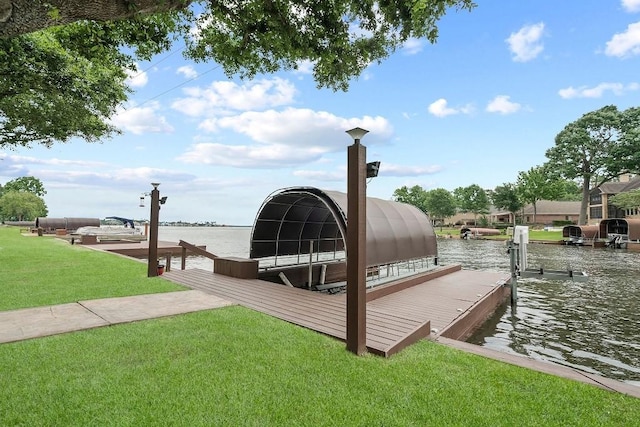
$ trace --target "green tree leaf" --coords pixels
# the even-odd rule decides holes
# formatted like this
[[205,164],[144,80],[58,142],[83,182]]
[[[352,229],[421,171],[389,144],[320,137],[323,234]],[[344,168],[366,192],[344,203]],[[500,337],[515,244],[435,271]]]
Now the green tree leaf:
[[470,212],[474,214],[474,224],[477,224],[477,218],[478,214],[485,214],[489,213],[490,201],[486,191],[476,184],[473,184],[467,187],[459,187],[454,190],[453,194],[456,201],[457,205],[461,212]]
[[564,190],[565,182],[550,172],[548,167],[538,166],[532,168],[525,172],[519,172],[517,180],[517,190],[522,200],[526,203],[530,203],[533,207],[534,211],[533,222],[536,223],[537,206],[537,202],[541,200],[555,200],[560,197]]
[[313,63],[313,74],[318,86],[347,91],[350,80],[360,75],[368,65],[384,60],[411,37],[424,38],[435,44],[438,36],[438,22],[451,8],[469,10],[476,6],[471,0],[396,0],[380,2],[355,0],[280,2],[257,0],[233,2],[174,0],[98,1],[88,4],[58,0],[43,2],[12,0],[11,18],[0,23],[0,115],[0,148],[41,144],[47,146],[77,137],[91,142],[114,136],[118,131],[108,120],[128,97],[131,90],[125,85],[126,69],[133,70],[136,61],[170,49],[177,40],[184,45],[183,56],[198,62],[216,62],[228,76],[252,78],[258,74],[294,69],[304,60]]
[[566,179],[577,179],[581,180],[582,196],[580,214],[578,224],[586,224],[587,210],[590,189],[599,187],[603,183],[624,173],[637,170],[640,166],[637,162],[640,158],[640,109],[634,107],[621,113],[613,104],[588,113],[568,125],[555,137],[555,146],[546,151],[547,161],[546,166],[551,171]]
[[438,188],[426,192],[425,202],[425,206],[428,213],[433,220],[440,220],[441,229],[445,219],[456,214],[456,201],[452,194],[447,189]]
[[37,178],[30,176],[25,177],[21,177],[7,182],[4,187],[4,191],[9,191],[24,192],[31,193],[39,197],[43,197],[47,193],[42,182]]
[[38,216],[47,216],[47,209],[43,199],[32,193],[19,191],[4,191],[0,199],[0,216],[4,220],[26,221],[35,220]]
[[417,185],[410,188],[404,186],[399,188],[395,190],[392,196],[392,199],[399,202],[409,204],[414,206],[421,210],[422,212],[427,213],[428,211],[426,200],[427,193],[421,186]]
[[524,202],[516,185],[509,183],[507,183],[495,188],[491,194],[491,198],[493,205],[497,208],[506,210],[512,214],[513,221],[513,225],[516,226],[516,218],[517,212],[521,210],[524,205]]

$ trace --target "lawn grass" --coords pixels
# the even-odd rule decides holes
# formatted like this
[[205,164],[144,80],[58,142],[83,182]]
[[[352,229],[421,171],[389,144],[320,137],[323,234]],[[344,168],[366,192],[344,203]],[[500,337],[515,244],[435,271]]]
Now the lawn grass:
[[17,228],[0,226],[0,310],[4,310],[64,303],[90,299],[172,291],[184,288],[159,278],[147,278],[147,266],[143,263],[89,249],[80,245],[71,245],[66,241],[52,237],[22,236]]
[[[586,426],[590,425],[635,426],[640,418],[640,400],[588,385],[512,366],[423,340],[389,359],[370,356],[357,357],[346,351],[344,343],[241,307],[235,306],[184,315],[113,326],[0,345],[0,425],[24,425],[205,426],[441,426]],[[20,236],[17,231],[0,228],[0,299],[31,306],[82,299],[179,289],[160,278],[147,279],[145,264],[69,245],[56,239]]]
[[490,360],[426,341],[414,345],[389,359],[372,356],[357,357],[347,352],[341,342],[241,307],[231,307],[8,344],[0,345],[0,365],[3,373],[0,391],[0,425],[106,425],[129,426],[163,425],[188,426],[445,426],[635,426],[640,418],[640,400],[594,387]]
[[[557,242],[563,240],[562,231],[550,231],[531,229],[530,227],[529,232],[529,238],[530,242],[541,241],[550,241]],[[448,236],[459,237],[460,233],[460,228],[444,228],[441,230],[438,226],[435,230],[436,235],[440,237],[450,237]],[[481,236],[482,239],[499,240],[506,240],[511,237],[504,234],[500,235],[492,236]]]

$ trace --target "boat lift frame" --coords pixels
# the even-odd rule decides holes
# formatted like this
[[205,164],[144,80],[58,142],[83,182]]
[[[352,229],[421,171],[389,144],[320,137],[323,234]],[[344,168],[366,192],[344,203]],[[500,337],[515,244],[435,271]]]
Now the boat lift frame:
[[517,301],[517,285],[518,277],[523,278],[534,278],[552,280],[569,280],[581,282],[588,282],[588,274],[583,271],[575,271],[569,267],[567,270],[547,270],[543,268],[528,268],[527,261],[528,227],[524,226],[516,226],[513,232],[513,238],[507,241],[507,251],[510,256],[511,286],[511,302],[514,306]]

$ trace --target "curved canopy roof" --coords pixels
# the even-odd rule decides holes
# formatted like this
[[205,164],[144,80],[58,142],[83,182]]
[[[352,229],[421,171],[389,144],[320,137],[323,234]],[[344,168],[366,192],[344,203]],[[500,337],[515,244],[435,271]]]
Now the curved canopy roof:
[[[326,252],[341,251],[345,249],[347,218],[347,194],[333,191],[325,191],[312,187],[292,187],[274,192],[264,201],[257,215],[252,231],[250,257],[259,258],[309,253],[310,241],[314,241],[314,251]],[[394,262],[429,256],[437,256],[437,244],[434,230],[428,217],[414,206],[396,202],[374,198],[367,198],[366,230],[367,266],[381,265]]]
[[96,218],[60,218],[38,217],[35,222],[35,226],[47,230],[62,229],[73,230],[85,226],[100,226],[100,219]]
[[611,234],[627,234],[629,240],[640,240],[640,219],[634,218],[611,218],[602,220],[599,225],[599,233],[602,238],[607,238]]
[[599,231],[599,225],[568,225],[563,227],[562,234],[563,232],[563,238],[576,237],[594,238],[598,235]]

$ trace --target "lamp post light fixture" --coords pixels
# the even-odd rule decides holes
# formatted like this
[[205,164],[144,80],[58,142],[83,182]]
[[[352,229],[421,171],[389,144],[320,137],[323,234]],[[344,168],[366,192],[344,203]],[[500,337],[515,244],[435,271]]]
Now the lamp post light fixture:
[[357,127],[346,132],[353,138],[354,142],[348,149],[347,204],[347,280],[346,303],[346,336],[347,350],[358,355],[364,354],[366,350],[366,198],[366,178],[367,174],[366,157],[366,147],[360,144],[360,139],[369,131]]
[[357,127],[350,130],[347,130],[346,133],[348,133],[353,139],[355,144],[356,143],[360,143],[360,141],[369,131],[359,127]]

